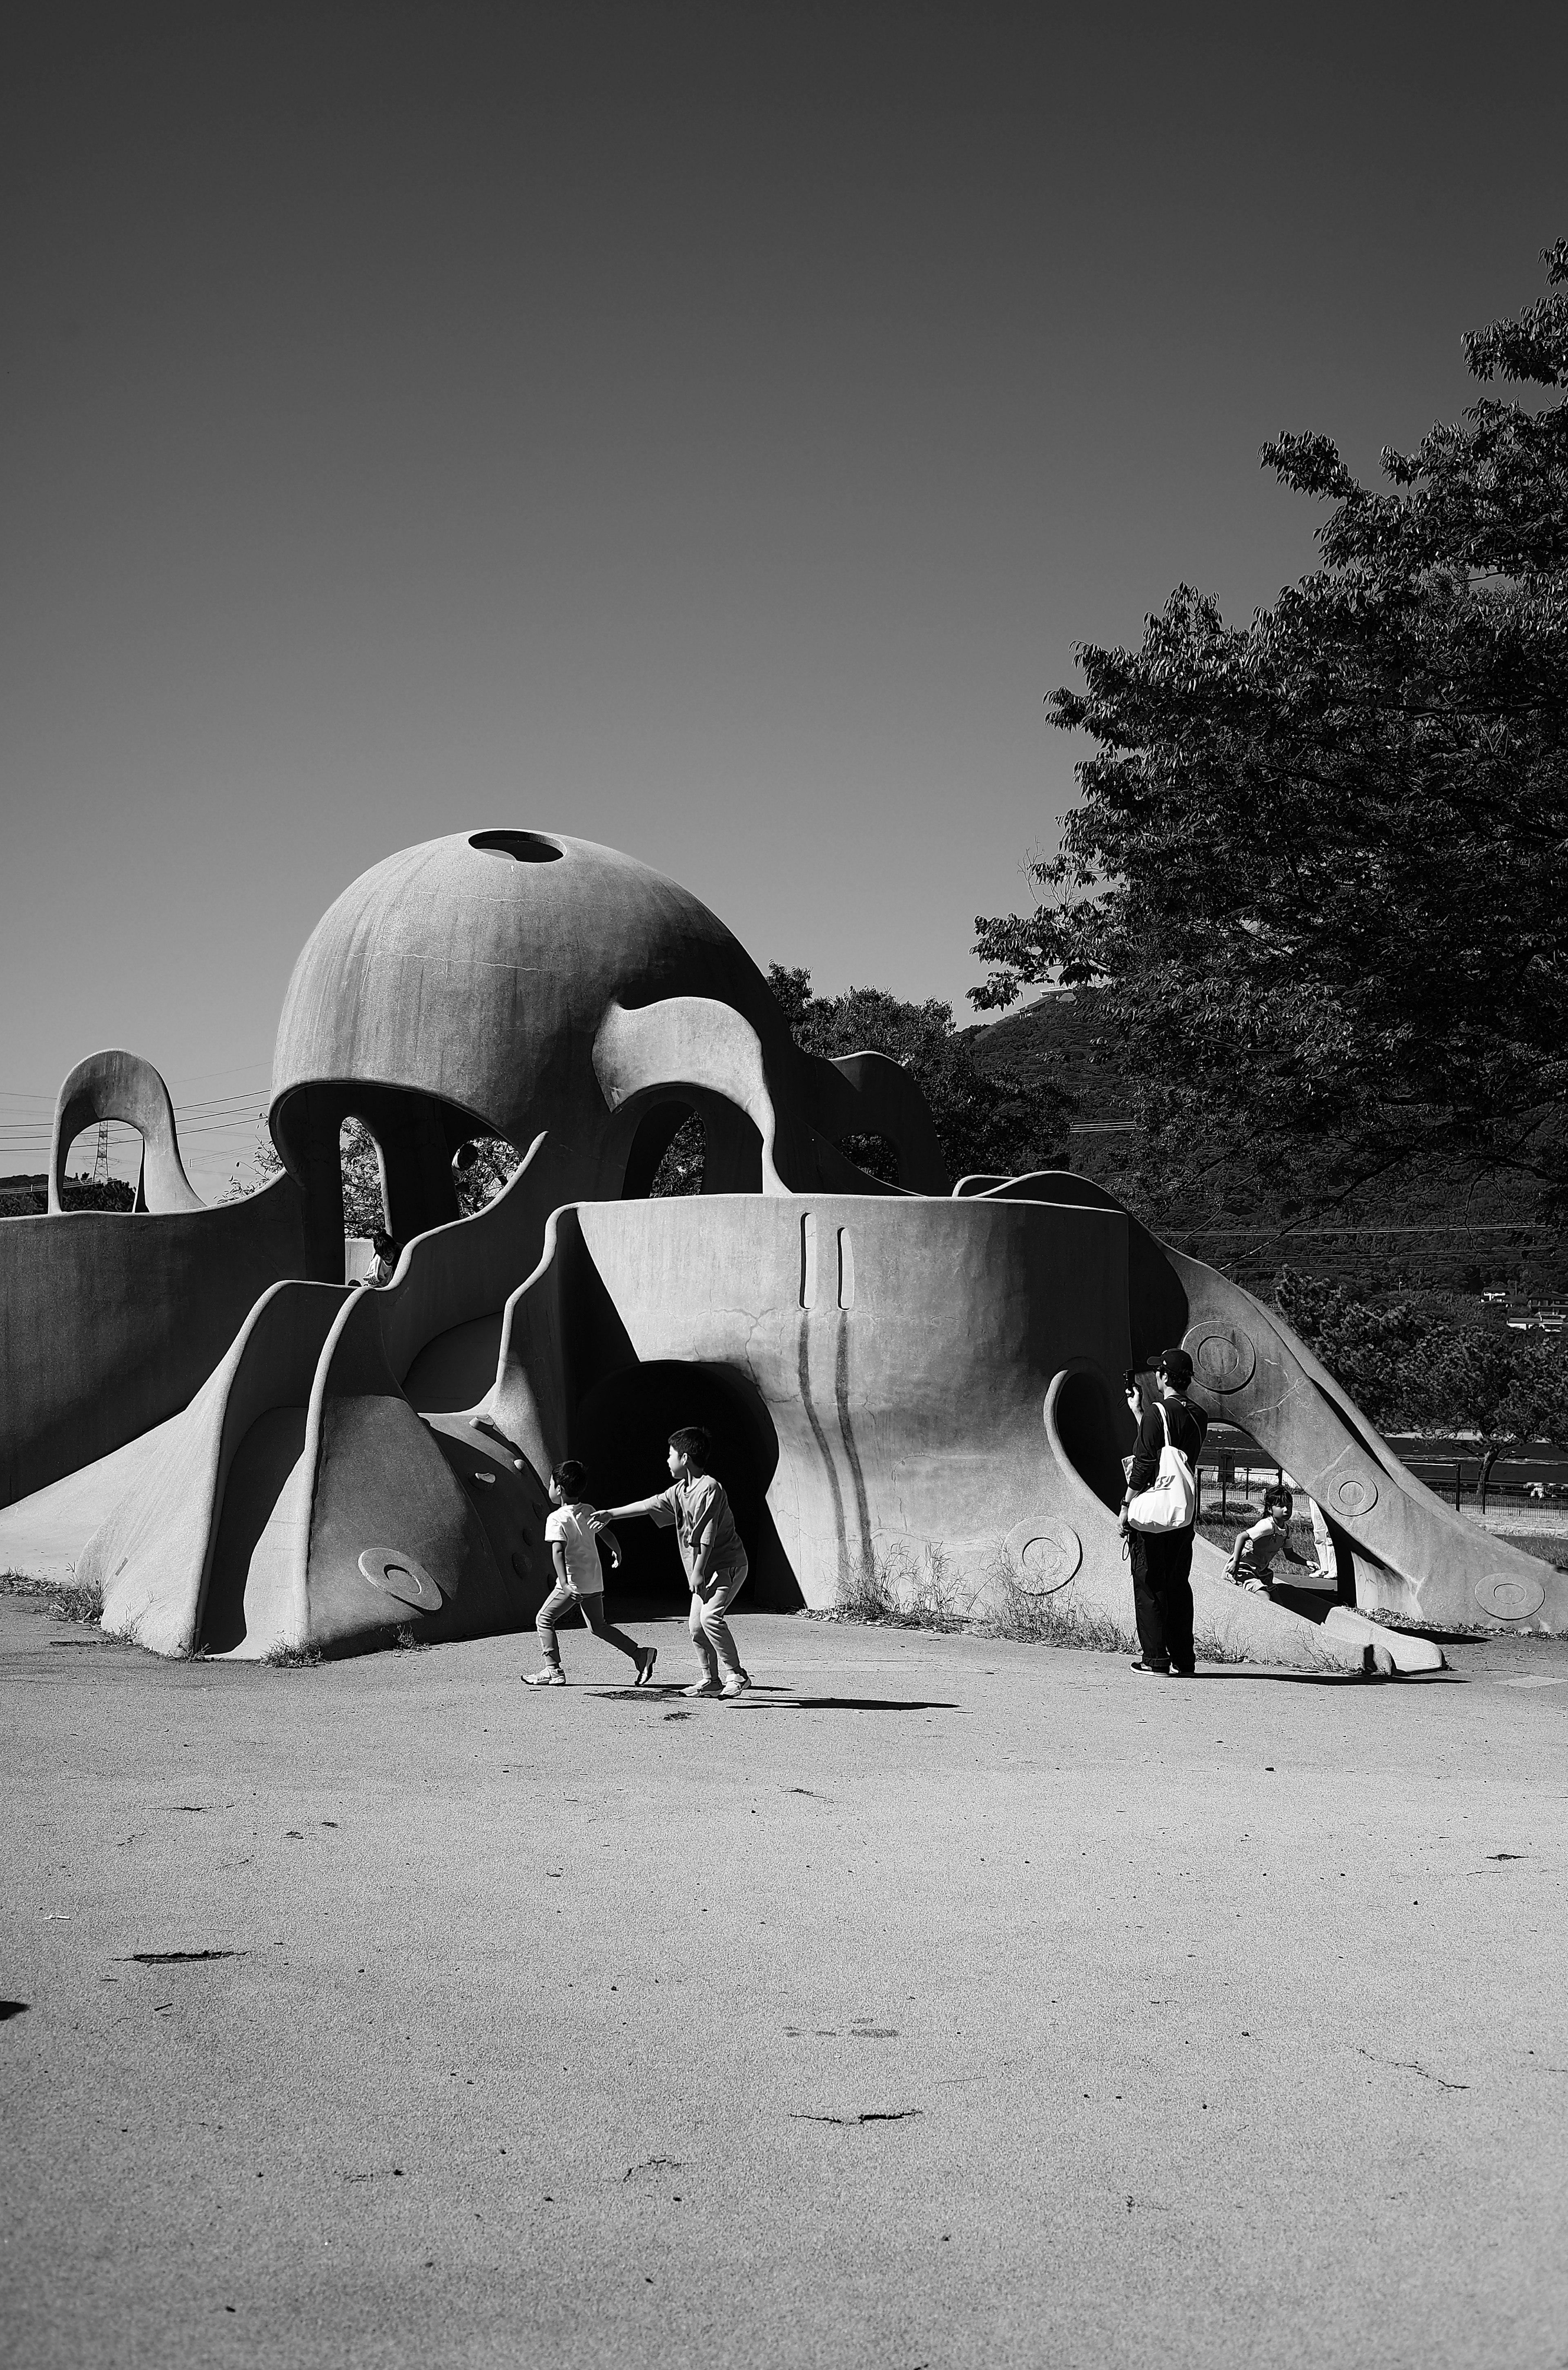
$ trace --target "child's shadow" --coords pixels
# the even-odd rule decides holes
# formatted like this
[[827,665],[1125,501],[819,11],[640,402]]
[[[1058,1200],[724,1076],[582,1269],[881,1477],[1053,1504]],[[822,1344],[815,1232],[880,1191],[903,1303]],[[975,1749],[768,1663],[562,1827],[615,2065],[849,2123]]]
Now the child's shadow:
[[[852,1697],[835,1695],[814,1696],[800,1694],[782,1686],[752,1686],[741,1698],[698,1697],[689,1707],[694,1711],[700,1703],[723,1704],[725,1709],[733,1708],[737,1701],[755,1712],[764,1710],[832,1710],[870,1712],[900,1712],[961,1708],[955,1703],[896,1698]],[[684,1689],[678,1686],[650,1687],[591,1690],[601,1700],[640,1703],[682,1697]]]

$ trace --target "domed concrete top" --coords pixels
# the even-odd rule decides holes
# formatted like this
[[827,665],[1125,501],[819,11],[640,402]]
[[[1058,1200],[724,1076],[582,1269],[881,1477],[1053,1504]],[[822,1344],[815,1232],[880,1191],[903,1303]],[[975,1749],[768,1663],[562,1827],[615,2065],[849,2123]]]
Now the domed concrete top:
[[500,828],[444,837],[398,853],[360,876],[327,911],[297,961],[285,998],[275,1049],[271,1091],[274,1133],[286,1100],[305,1087],[350,1082],[428,1095],[523,1146],[541,1126],[570,1126],[591,1088],[593,1041],[612,999],[632,1007],[672,996],[707,997],[741,1011],[767,1047],[789,1056],[788,1027],[755,964],[715,915],[685,889],[624,853],[568,835]]

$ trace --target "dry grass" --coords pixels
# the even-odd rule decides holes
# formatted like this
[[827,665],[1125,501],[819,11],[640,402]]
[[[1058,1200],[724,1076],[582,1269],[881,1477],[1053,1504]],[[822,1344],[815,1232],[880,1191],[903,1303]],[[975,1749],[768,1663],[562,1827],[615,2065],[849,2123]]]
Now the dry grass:
[[[895,1541],[869,1565],[846,1573],[828,1619],[972,1635],[995,1639],[1129,1656],[1139,1651],[1134,1628],[1097,1606],[1078,1602],[1072,1587],[1043,1593],[1028,1589],[998,1538],[980,1587],[963,1602],[950,1575],[949,1559],[941,1546],[928,1542],[917,1555],[911,1543]],[[1197,1632],[1194,1642],[1200,1661],[1238,1665],[1247,1658],[1216,1635]]]
[[99,1589],[73,1582],[50,1581],[8,1571],[0,1575],[0,1593],[35,1600],[40,1608],[62,1619],[87,1626],[98,1626],[104,1605]]
[[951,1576],[946,1550],[936,1543],[926,1543],[917,1555],[912,1542],[896,1540],[870,1562],[842,1574],[832,1617],[870,1625],[885,1625],[952,1633],[969,1627],[970,1604],[962,1605]]
[[1130,1654],[1137,1651],[1137,1639],[1113,1616],[1097,1607],[1075,1604],[1070,1588],[1037,1595],[1026,1588],[1010,1567],[999,1577],[991,1595],[991,1610],[975,1625],[976,1634],[1011,1641],[1040,1644],[1115,1654]]

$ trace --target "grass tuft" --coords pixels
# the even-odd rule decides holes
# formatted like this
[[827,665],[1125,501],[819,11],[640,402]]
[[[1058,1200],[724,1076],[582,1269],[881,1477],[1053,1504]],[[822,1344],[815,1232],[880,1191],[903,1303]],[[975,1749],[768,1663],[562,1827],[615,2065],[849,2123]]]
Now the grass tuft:
[[40,1608],[63,1619],[88,1626],[98,1626],[101,1620],[103,1602],[100,1589],[82,1582],[46,1580],[15,1572],[0,1573],[0,1593],[37,1600]]
[[1006,1640],[1119,1654],[1136,1652],[1136,1639],[1114,1617],[1101,1609],[1074,1603],[1070,1587],[1041,1595],[1027,1589],[1010,1568],[999,1574],[991,1599],[992,1610],[976,1624],[976,1634]]
[[842,1572],[834,1611],[836,1617],[854,1622],[953,1633],[969,1627],[970,1603],[961,1604],[958,1589],[951,1575],[947,1552],[939,1543],[927,1542],[917,1554],[912,1542],[897,1538],[870,1560]]
[[268,1666],[275,1668],[294,1668],[314,1666],[322,1663],[323,1657],[319,1648],[279,1643],[270,1650],[262,1659]]

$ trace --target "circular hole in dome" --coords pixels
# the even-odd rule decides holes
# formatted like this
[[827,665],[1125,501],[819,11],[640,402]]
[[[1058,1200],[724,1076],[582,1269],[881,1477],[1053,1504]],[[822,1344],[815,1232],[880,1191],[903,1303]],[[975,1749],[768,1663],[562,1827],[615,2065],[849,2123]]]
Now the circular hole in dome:
[[470,834],[469,846],[478,851],[511,858],[521,863],[549,863],[559,859],[563,852],[559,846],[536,834],[519,830],[496,829]]

